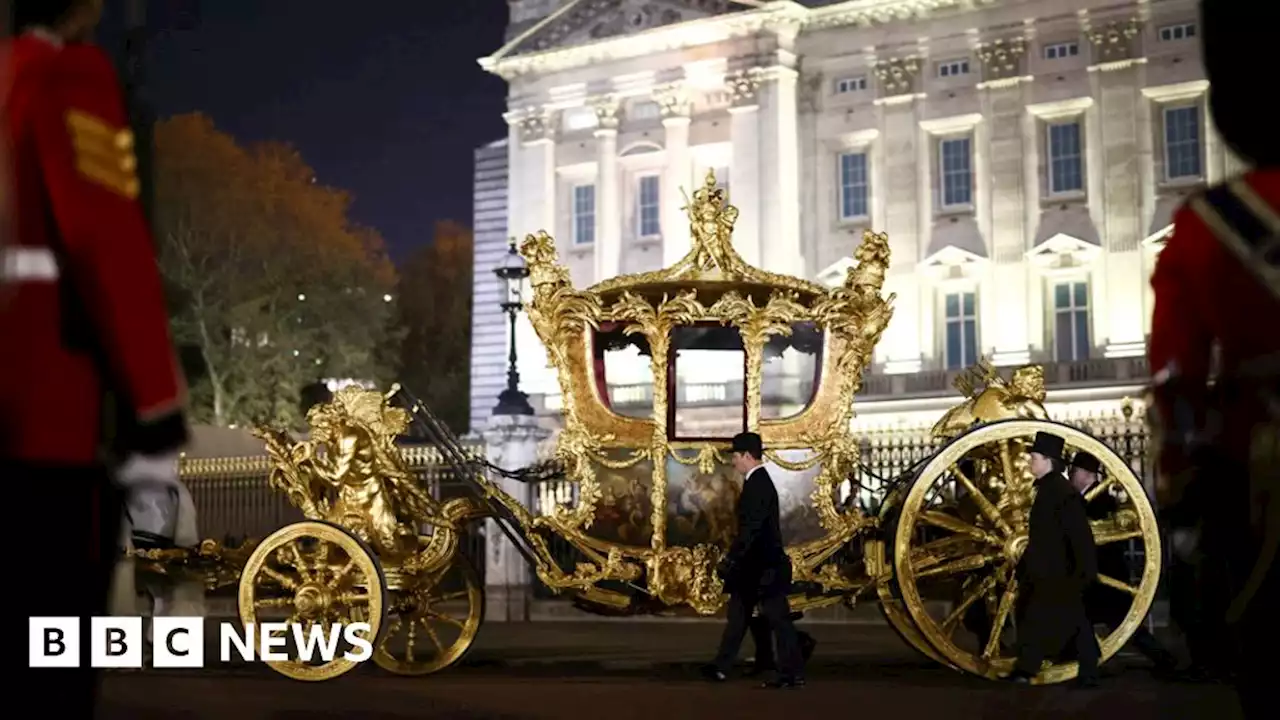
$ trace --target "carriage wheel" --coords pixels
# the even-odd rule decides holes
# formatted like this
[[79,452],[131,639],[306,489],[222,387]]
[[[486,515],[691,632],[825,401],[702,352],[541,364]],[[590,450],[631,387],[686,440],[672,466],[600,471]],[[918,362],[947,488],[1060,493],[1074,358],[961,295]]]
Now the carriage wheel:
[[[1144,619],[1153,600],[1159,576],[1161,551],[1155,516],[1144,489],[1128,464],[1106,445],[1081,430],[1054,422],[1034,420],[1008,420],[981,426],[953,440],[930,459],[914,481],[902,507],[894,537],[894,584],[922,637],[953,666],[991,679],[1011,672],[1015,657],[1012,638],[1018,591],[1014,570],[1027,541],[1027,521],[1035,489],[1025,453],[1037,431],[1062,436],[1070,451],[1088,451],[1098,457],[1106,471],[1103,482],[1090,493],[1115,492],[1118,496],[1114,514],[1092,524],[1098,547],[1117,542],[1138,541],[1143,559],[1139,580],[1099,575],[1099,582],[1109,590],[1129,597],[1129,607],[1122,623],[1099,641],[1104,662],[1122,647]],[[1077,663],[1046,663],[1033,682],[1047,684],[1075,678]],[[932,614],[925,602],[939,599],[952,601],[944,613]],[[980,628],[964,633],[964,625]]]
[[[241,575],[239,590],[239,612],[242,623],[258,628],[264,623],[277,622],[298,623],[309,636],[317,625],[327,637],[335,623],[369,622],[371,632],[364,636],[371,646],[375,644],[386,614],[386,585],[381,568],[372,550],[363,542],[338,526],[319,521],[304,521],[287,526],[267,537],[250,556]],[[344,658],[345,645],[340,641],[337,653],[331,661],[302,662],[292,641],[287,641],[283,650],[291,659],[266,662],[277,672],[296,680],[319,681],[337,677],[353,669],[360,661]]]
[[[892,581],[886,582],[878,582],[876,589],[881,613],[890,626],[901,639],[929,659],[942,665],[954,666],[934,649],[919,631],[903,603],[897,583]],[[881,526],[888,540],[886,551],[890,565],[892,563],[892,540],[900,512],[902,497],[892,495],[885,500],[880,515]]]
[[462,659],[474,641],[484,617],[484,600],[483,587],[478,573],[467,557],[459,554],[449,565],[433,576],[418,578],[405,589],[396,593],[391,617],[373,658],[380,667],[398,675],[421,676],[442,670]]

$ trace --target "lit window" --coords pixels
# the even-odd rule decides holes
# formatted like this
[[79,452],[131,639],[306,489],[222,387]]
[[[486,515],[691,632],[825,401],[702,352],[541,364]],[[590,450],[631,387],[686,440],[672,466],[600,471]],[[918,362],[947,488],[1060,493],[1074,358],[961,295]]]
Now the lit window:
[[945,297],[945,361],[947,370],[957,370],[972,366],[977,363],[976,310],[976,298],[973,292],[948,293]]
[[1051,60],[1077,56],[1079,53],[1079,46],[1077,42],[1064,42],[1044,46],[1043,51],[1045,59]]
[[969,137],[943,139],[939,146],[942,187],[942,203],[944,207],[963,206],[972,204],[971,143]]
[[1077,192],[1083,190],[1083,183],[1080,123],[1074,122],[1053,124],[1048,127],[1050,193]]
[[867,86],[867,81],[865,76],[840,78],[835,81],[834,90],[835,94],[845,94],[865,90]]
[[1166,169],[1167,179],[1196,178],[1201,177],[1201,151],[1199,106],[1168,107],[1164,111],[1164,130]]
[[938,68],[938,77],[951,77],[969,74],[969,61],[966,59],[958,59],[939,63]]
[[575,245],[587,245],[594,243],[595,221],[595,185],[580,185],[573,188],[573,236]]
[[639,178],[637,217],[638,215],[638,233],[640,237],[655,237],[661,235],[660,220],[660,202],[659,198],[660,184],[658,175],[650,175]]
[[1161,27],[1158,32],[1160,42],[1174,41],[1188,39],[1196,37],[1196,27],[1194,23],[1182,23]]
[[867,203],[868,191],[867,156],[865,152],[852,152],[839,155],[840,193],[840,218],[845,219],[863,218],[868,215]]
[[1071,362],[1089,359],[1090,347],[1088,289],[1087,282],[1065,282],[1054,284],[1054,340],[1056,360],[1060,362]]

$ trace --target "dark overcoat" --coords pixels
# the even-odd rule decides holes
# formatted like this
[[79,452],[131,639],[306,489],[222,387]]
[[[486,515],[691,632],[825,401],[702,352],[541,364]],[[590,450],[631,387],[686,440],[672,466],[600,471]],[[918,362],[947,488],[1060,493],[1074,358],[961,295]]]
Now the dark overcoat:
[[1036,493],[1029,519],[1029,541],[1018,567],[1018,575],[1023,597],[1023,610],[1019,630],[1022,641],[1036,645],[1049,657],[1058,655],[1080,626],[1085,610],[1085,592],[1096,580],[1098,572],[1098,557],[1083,498],[1061,473],[1052,472],[1036,481]]
[[780,511],[778,494],[768,471],[762,467],[750,472],[745,480],[737,508],[738,533],[726,556],[725,589],[729,592],[755,592],[785,591],[790,584],[790,564],[785,552],[780,525]]

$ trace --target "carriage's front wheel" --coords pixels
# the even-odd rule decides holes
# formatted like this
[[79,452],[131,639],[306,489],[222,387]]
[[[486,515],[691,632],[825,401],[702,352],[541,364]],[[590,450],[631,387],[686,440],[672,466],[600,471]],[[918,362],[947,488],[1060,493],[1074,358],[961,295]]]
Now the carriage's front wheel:
[[[1154,511],[1140,482],[1126,462],[1105,444],[1072,426],[1040,420],[1008,420],[981,426],[951,441],[923,466],[904,500],[893,537],[894,587],[921,637],[953,667],[994,679],[1010,672],[1015,659],[1015,614],[1019,598],[1015,568],[1027,541],[1028,518],[1034,493],[1034,480],[1028,467],[1027,450],[1036,432],[1048,432],[1063,438],[1070,451],[1086,451],[1098,457],[1105,470],[1103,481],[1085,496],[1090,503],[1106,492],[1115,503],[1107,514],[1090,522],[1100,551],[1117,543],[1131,543],[1127,556],[1141,558],[1132,578],[1100,574],[1098,591],[1112,595],[1105,602],[1120,602],[1123,620],[1099,641],[1103,662],[1116,653],[1136,630],[1152,604],[1160,572],[1161,549]],[[1034,683],[1054,683],[1074,678],[1078,670],[1076,662],[1046,662]]]
[[473,643],[483,620],[485,606],[482,582],[476,569],[467,557],[458,553],[448,565],[435,573],[405,579],[405,589],[396,591],[392,606],[392,614],[374,656],[378,666],[397,675],[422,676],[442,670],[461,660]]
[[370,624],[368,633],[360,633],[373,649],[386,616],[386,583],[381,568],[370,547],[342,528],[323,521],[305,521],[289,525],[266,538],[249,558],[242,573],[239,588],[239,614],[244,627],[253,627],[257,638],[264,623],[286,623],[282,651],[289,659],[266,661],[270,668],[295,680],[318,681],[331,679],[352,670],[361,660],[346,658],[346,640],[340,636],[331,659],[302,658],[294,634],[300,631],[304,641],[319,637],[323,646],[340,625],[363,622]]

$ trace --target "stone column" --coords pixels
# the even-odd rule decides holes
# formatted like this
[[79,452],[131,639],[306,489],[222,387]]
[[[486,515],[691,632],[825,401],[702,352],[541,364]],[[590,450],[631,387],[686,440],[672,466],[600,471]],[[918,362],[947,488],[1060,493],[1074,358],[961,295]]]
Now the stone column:
[[800,241],[799,144],[797,121],[797,70],[779,65],[764,69],[759,90],[759,172],[760,221],[759,240],[762,266],[771,271],[791,275],[802,275],[804,270],[803,248]]
[[[509,172],[509,193],[512,218],[509,232],[521,241],[526,235],[544,230],[556,236],[562,254],[566,252],[573,239],[558,232],[556,201],[557,194],[555,114],[542,109],[534,109],[523,112],[519,132],[522,150],[512,156],[519,161]],[[518,368],[526,389],[536,392],[555,385],[554,376],[547,366],[546,353],[526,316],[518,317],[517,344],[519,361]]]
[[694,178],[689,147],[689,132],[691,121],[691,105],[686,91],[682,85],[674,83],[655,90],[654,95],[662,111],[665,140],[666,167],[663,178],[660,203],[664,266],[671,266],[685,256],[692,247],[688,221],[682,209],[681,190],[690,195],[698,187],[700,179]]
[[883,231],[889,235],[891,257],[883,293],[897,293],[893,318],[877,350],[888,372],[919,372],[925,334],[933,332],[925,312],[931,294],[917,278],[917,266],[927,245],[932,216],[932,186],[930,176],[930,147],[928,135],[919,125],[917,82],[920,60],[914,56],[877,62],[875,68],[878,90],[881,136],[886,205],[883,217]]
[[1028,362],[1030,341],[1025,256],[1034,228],[1027,229],[1026,158],[1034,160],[1035,126],[1032,118],[1029,138],[1024,93],[1024,73],[1025,41],[1019,37],[980,45],[977,54],[983,66],[983,81],[979,86],[985,130],[985,147],[977,150],[985,157],[990,200],[979,207],[986,215],[985,221],[979,223],[992,260],[987,293],[980,310],[983,317],[982,344],[993,349],[992,362],[997,365],[1014,365]]
[[1145,235],[1141,176],[1134,170],[1134,159],[1143,157],[1143,114],[1141,110],[1144,67],[1140,62],[1138,22],[1112,22],[1104,27],[1087,29],[1088,35],[1094,46],[1097,64],[1089,68],[1094,97],[1098,110],[1103,196],[1103,221],[1099,226],[1103,234],[1102,282],[1105,289],[1105,326],[1106,356],[1140,355],[1145,347],[1143,273],[1141,242]]
[[747,263],[757,266],[761,264],[761,203],[760,184],[762,167],[759,150],[760,142],[760,119],[757,95],[761,77],[759,68],[732,73],[726,79],[730,103],[732,154],[729,201],[740,210],[734,233],[734,244],[737,251]]
[[507,235],[518,237],[518,242],[523,240],[524,235],[537,231],[524,226],[525,220],[521,204],[524,199],[523,185],[525,180],[523,123],[525,116],[524,111],[513,110],[503,115],[508,124],[508,137],[507,148],[508,156],[507,219]]
[[619,122],[618,116],[619,104],[615,97],[608,97],[595,100],[594,107],[598,120],[598,128],[595,132],[597,143],[597,170],[595,220],[595,261],[596,283],[615,276],[621,272],[621,232],[617,138]]
[[[487,621],[520,621],[529,619],[533,575],[526,561],[512,545],[495,521],[489,519],[486,523],[485,596]],[[493,415],[483,435],[486,445],[486,455],[491,463],[509,469],[526,467],[537,461],[537,445],[551,434],[532,416]],[[503,478],[498,480],[503,490],[525,507],[532,507],[534,487],[528,484]]]

